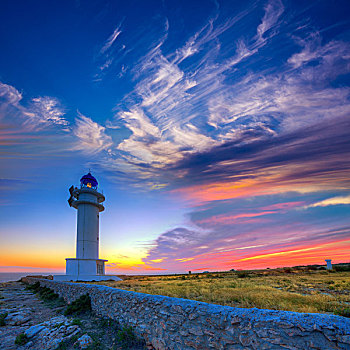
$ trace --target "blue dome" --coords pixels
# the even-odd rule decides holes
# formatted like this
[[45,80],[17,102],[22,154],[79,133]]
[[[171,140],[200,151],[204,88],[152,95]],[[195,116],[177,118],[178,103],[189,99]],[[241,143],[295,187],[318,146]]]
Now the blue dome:
[[97,188],[98,184],[98,183],[95,177],[91,175],[90,171],[89,173],[83,176],[80,180],[82,186],[84,186],[88,187]]

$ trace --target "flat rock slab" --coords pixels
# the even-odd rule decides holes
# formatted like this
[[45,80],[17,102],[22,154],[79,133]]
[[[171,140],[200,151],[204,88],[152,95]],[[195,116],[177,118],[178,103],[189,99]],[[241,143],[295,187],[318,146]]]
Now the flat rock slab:
[[[25,290],[25,286],[18,282],[0,283],[0,295],[4,298],[0,300],[0,314],[8,313],[5,319],[5,326],[0,327],[0,350],[24,349],[43,350],[56,349],[62,340],[67,340],[81,332],[81,329],[76,325],[71,325],[72,320],[58,314],[59,309],[55,308],[51,309],[32,292]],[[21,333],[25,334],[29,340],[25,345],[21,346],[15,344],[16,337]]]

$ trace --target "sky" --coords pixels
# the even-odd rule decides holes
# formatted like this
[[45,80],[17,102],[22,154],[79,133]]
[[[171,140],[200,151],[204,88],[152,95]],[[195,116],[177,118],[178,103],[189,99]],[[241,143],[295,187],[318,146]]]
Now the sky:
[[82,1],[2,0],[0,4],[0,190],[0,271],[63,272],[66,257],[75,257],[76,211],[67,204],[69,186],[79,184],[80,177],[90,170],[99,182],[99,189],[106,195],[105,210],[100,216],[100,257],[108,260],[106,271],[110,274],[157,274],[266,268],[324,263],[326,257],[334,263],[349,262],[350,243],[350,3],[346,0],[293,1],[271,0],[262,1],[162,0],[114,1],[92,0]]

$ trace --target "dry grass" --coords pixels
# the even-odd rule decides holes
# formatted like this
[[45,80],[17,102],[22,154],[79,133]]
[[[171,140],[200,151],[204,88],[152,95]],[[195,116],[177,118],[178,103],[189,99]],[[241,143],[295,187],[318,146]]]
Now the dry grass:
[[272,270],[199,274],[162,276],[123,276],[123,281],[115,282],[96,282],[107,286],[139,292],[183,298],[223,305],[238,307],[252,307],[303,312],[316,312],[337,314],[350,317],[350,272],[309,271],[293,269],[286,270],[277,269]]

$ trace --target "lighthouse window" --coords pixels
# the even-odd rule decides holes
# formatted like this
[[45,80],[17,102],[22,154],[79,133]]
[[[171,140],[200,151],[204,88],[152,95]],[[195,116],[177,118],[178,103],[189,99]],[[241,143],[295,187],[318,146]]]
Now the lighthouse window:
[[97,264],[97,274],[102,275],[103,273],[103,265]]

